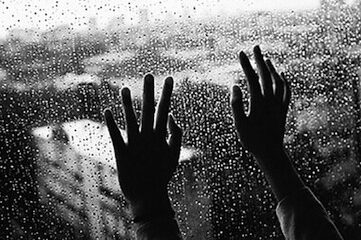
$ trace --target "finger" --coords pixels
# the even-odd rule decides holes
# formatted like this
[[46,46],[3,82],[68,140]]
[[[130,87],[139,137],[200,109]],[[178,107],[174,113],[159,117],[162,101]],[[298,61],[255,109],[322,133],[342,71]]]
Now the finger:
[[284,88],[283,103],[283,107],[286,112],[287,114],[287,112],[291,97],[291,90],[288,82],[284,73],[282,71],[281,75],[283,82]]
[[273,89],[272,91],[272,81],[270,73],[266,65],[264,60],[260,49],[259,46],[255,46],[257,47],[254,47],[254,54],[258,70],[261,80],[261,85],[263,90],[263,94],[267,100],[268,99],[272,96]]
[[165,81],[163,87],[162,94],[157,108],[156,119],[155,128],[155,132],[161,137],[165,137],[166,133],[166,128],[170,103],[171,96],[173,88],[173,81],[172,77],[168,77]]
[[133,109],[130,90],[126,87],[121,90],[121,91],[123,107],[125,115],[126,121],[128,138],[128,142],[130,142],[134,139],[136,138],[139,133],[138,123],[137,122],[135,114]]
[[260,100],[262,96],[260,85],[258,79],[258,75],[257,75],[249,61],[248,57],[246,55],[242,50],[239,55],[240,62],[244,72],[245,73],[249,88],[250,92],[251,100],[251,104],[252,106],[252,102],[256,102]]
[[168,126],[170,134],[169,138],[168,139],[168,143],[170,147],[173,157],[174,155],[173,163],[174,169],[178,164],[180,154],[182,138],[182,131],[180,127],[176,124],[174,117],[171,113],[169,116]]
[[141,127],[141,132],[145,134],[145,135],[149,135],[152,131],[153,130],[154,116],[154,110],[155,112],[154,103],[154,79],[153,75],[149,74],[147,74],[144,79],[143,94],[143,99]]
[[[113,145],[115,154],[117,157],[124,152],[125,146],[124,140],[118,127],[114,120],[113,114],[112,114],[111,110],[107,109],[104,111],[104,115],[106,123]],[[121,158],[122,157],[118,158],[121,159]]]
[[271,74],[273,82],[273,91],[275,98],[278,101],[276,102],[282,103],[283,99],[284,91],[284,85],[283,80],[282,80],[280,75],[277,72],[271,61],[268,59],[266,62],[268,68]]
[[231,104],[234,120],[237,130],[244,124],[246,117],[244,110],[243,103],[242,93],[240,88],[238,86],[234,85],[232,89]]

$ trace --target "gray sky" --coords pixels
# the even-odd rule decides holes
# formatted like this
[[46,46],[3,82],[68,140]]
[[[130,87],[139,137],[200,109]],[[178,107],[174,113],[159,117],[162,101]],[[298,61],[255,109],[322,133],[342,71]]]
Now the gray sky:
[[[125,24],[134,24],[138,22],[138,17],[139,9],[145,8],[149,9],[149,17],[151,21],[155,21],[160,20],[170,15],[177,17],[184,14],[185,12],[195,18],[200,18],[217,14],[235,14],[243,11],[266,10],[282,11],[283,10],[300,10],[317,8],[319,5],[319,0],[217,0],[127,0],[55,0],[5,0],[0,2],[0,36],[4,36],[10,28],[35,28],[43,30],[52,28],[61,24],[73,24],[74,28],[79,29],[83,28],[91,17],[95,17],[100,27],[106,26],[111,18],[123,15]],[[348,4],[354,0],[347,0]]]

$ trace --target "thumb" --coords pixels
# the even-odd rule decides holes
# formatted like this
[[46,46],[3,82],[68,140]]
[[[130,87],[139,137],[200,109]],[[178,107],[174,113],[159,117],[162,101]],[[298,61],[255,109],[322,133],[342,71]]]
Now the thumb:
[[168,141],[172,154],[174,157],[174,166],[177,166],[179,158],[181,146],[182,138],[182,131],[180,127],[176,124],[174,117],[172,114],[169,114],[168,126],[170,134]]

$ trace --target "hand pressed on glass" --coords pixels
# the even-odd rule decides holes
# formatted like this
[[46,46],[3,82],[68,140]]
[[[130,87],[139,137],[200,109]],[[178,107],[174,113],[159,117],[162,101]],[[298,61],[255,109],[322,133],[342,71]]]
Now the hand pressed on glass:
[[239,138],[243,147],[252,153],[271,186],[272,190],[279,202],[276,212],[280,221],[281,227],[286,239],[343,239],[337,229],[328,216],[322,205],[305,185],[294,168],[283,146],[283,139],[285,131],[286,116],[290,99],[290,89],[282,73],[281,76],[277,73],[270,60],[264,61],[260,48],[257,45],[254,49],[254,54],[258,71],[258,76],[253,69],[247,56],[242,52],[240,54],[240,61],[248,82],[250,94],[250,104],[249,111],[246,115],[243,108],[242,95],[239,86],[233,86],[232,93],[231,103],[236,127]]
[[[154,79],[152,75],[148,74],[144,79],[143,105],[142,107],[141,126],[139,127],[137,121],[132,105],[130,90],[124,87],[121,91],[123,107],[126,119],[128,142],[125,143],[117,126],[110,110],[105,110],[105,117],[108,128],[113,144],[117,165],[119,181],[120,185],[125,197],[129,203],[133,214],[135,222],[144,222],[159,217],[174,217],[174,212],[169,201],[167,189],[167,185],[173,174],[177,166],[180,152],[182,132],[171,114],[168,115],[173,85],[173,80],[170,76],[165,80],[162,94],[155,114],[154,101]],[[166,139],[167,129],[167,121],[170,134],[168,140]]]
[[[281,202],[288,201],[288,207],[278,207],[278,214],[283,232],[287,239],[307,239],[314,239],[314,234],[317,230],[320,236],[332,236],[327,239],[343,239],[340,235],[322,206],[306,187],[298,175],[284,149],[283,142],[287,111],[290,99],[290,90],[283,74],[279,75],[269,60],[265,61],[258,46],[253,48],[258,70],[258,76],[253,69],[246,55],[241,51],[240,60],[248,81],[251,99],[249,113],[244,113],[241,90],[237,85],[233,87],[231,102],[236,127],[242,145],[253,154],[266,176],[277,199]],[[105,116],[114,147],[117,164],[120,185],[125,196],[129,202],[136,221],[140,226],[137,232],[138,239],[172,239],[179,240],[181,237],[167,193],[167,185],[178,163],[181,144],[181,129],[176,125],[173,116],[169,115],[168,125],[171,135],[166,142],[166,127],[173,84],[172,78],[166,79],[154,122],[154,80],[152,75],[147,75],[144,80],[144,90],[141,125],[139,129],[132,105],[129,88],[122,89],[122,97],[127,126],[128,144],[124,141],[109,109],[105,111]],[[301,204],[292,201],[294,196],[304,196],[300,201],[307,201],[309,207],[300,208]],[[314,219],[315,224],[309,224],[309,219]],[[320,232],[317,224],[324,226]],[[316,212],[312,215],[307,211]]]
[[235,123],[240,140],[245,149],[246,149],[256,156],[260,156],[272,154],[275,149],[283,146],[283,138],[285,130],[286,117],[290,98],[290,90],[287,81],[282,73],[281,76],[277,73],[270,60],[264,61],[260,49],[257,45],[254,49],[254,54],[258,70],[258,76],[253,69],[247,56],[242,51],[239,55],[241,65],[245,73],[249,88],[250,94],[250,107],[247,115],[243,109],[242,94],[241,89],[237,86],[233,87],[231,102],[234,116]]
[[264,172],[266,177],[269,182],[276,197],[280,200],[296,191],[305,186],[299,177],[294,168],[284,149],[283,139],[285,131],[286,118],[291,94],[289,86],[283,74],[279,75],[272,64],[270,60],[264,61],[260,48],[257,45],[254,49],[254,53],[258,74],[254,71],[247,56],[242,51],[239,56],[241,65],[245,73],[249,88],[250,94],[250,105],[248,114],[244,113],[241,89],[237,86],[233,86],[231,101],[235,124],[240,141],[244,148],[254,155],[256,161]]

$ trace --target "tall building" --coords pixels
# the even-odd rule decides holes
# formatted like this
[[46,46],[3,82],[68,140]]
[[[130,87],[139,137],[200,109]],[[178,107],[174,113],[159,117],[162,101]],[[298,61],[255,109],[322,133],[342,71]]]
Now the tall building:
[[124,16],[122,13],[121,15],[114,17],[110,20],[107,26],[107,29],[112,32],[116,32],[123,28],[125,24],[124,17]]
[[[104,124],[85,119],[69,122],[58,125],[33,128],[34,144],[37,153],[37,180],[39,184],[39,196],[41,204],[51,207],[55,216],[65,222],[69,229],[75,229],[74,238],[79,239],[134,239],[134,232],[131,227],[132,220],[118,182],[118,178],[114,156],[107,128]],[[188,231],[190,235],[195,235],[199,239],[205,239],[207,232],[210,228],[209,224],[206,219],[211,202],[211,198],[198,194],[207,187],[205,181],[196,179],[194,173],[198,171],[191,163],[197,160],[199,152],[194,149],[182,147],[180,157],[178,177],[174,177],[173,184],[175,190],[171,194],[174,201],[179,204],[174,206],[176,211],[182,219],[188,219],[180,226]],[[125,131],[121,130],[123,136],[126,140]],[[199,231],[199,226],[203,227],[204,231]]]
[[88,29],[90,32],[94,32],[98,30],[98,26],[97,19],[94,17],[90,17],[88,20]]
[[17,39],[22,41],[25,42],[36,42],[40,40],[41,36],[41,32],[35,29],[36,28],[28,29],[12,28],[14,29],[9,30],[8,37],[13,40]]
[[142,25],[147,25],[149,22],[149,10],[146,8],[141,8],[139,11],[139,24]]

